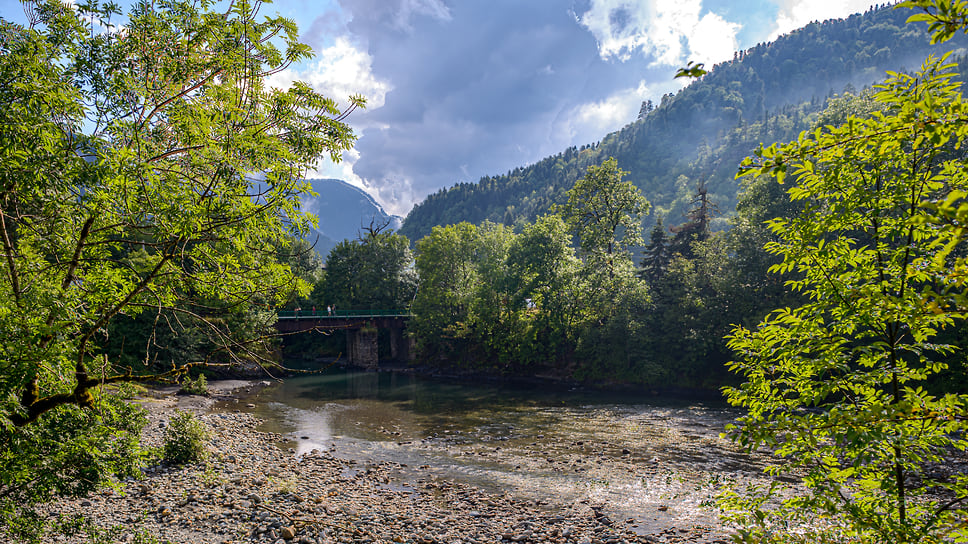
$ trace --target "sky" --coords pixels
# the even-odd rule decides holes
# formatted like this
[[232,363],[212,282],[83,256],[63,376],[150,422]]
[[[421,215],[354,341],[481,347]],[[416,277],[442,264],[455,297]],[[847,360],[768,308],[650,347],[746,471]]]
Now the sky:
[[[262,6],[262,13],[278,13],[297,22],[303,42],[313,47],[316,57],[273,77],[279,88],[300,79],[343,104],[352,93],[367,97],[367,109],[352,113],[348,120],[359,140],[338,165],[322,158],[308,177],[339,178],[365,189],[392,214],[405,215],[415,203],[441,188],[507,172],[572,147],[593,143],[634,120],[644,99],[658,103],[664,93],[675,92],[687,82],[673,78],[676,69],[691,61],[710,65],[733,58],[733,54],[814,21],[842,17],[867,10],[872,0],[280,0]],[[23,12],[17,0],[0,0],[0,16],[12,19]]]

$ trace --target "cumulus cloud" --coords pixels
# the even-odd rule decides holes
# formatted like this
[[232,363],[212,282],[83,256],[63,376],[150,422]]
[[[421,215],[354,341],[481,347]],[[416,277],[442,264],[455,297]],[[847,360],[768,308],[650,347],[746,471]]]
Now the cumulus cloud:
[[847,17],[852,14],[866,11],[873,3],[869,0],[779,0],[778,5],[778,13],[775,27],[768,40],[772,40],[783,34],[804,26],[812,21],[822,21],[827,19]]
[[688,38],[689,47],[691,51],[690,61],[703,62],[709,65],[729,59],[738,48],[736,34],[740,25],[726,21],[723,17],[712,13],[707,13],[697,22]]
[[[368,190],[390,213],[405,214],[415,202],[439,189],[529,164],[573,146],[591,143],[635,120],[642,100],[658,102],[663,93],[674,92],[684,81],[672,79],[675,69],[690,60],[710,64],[731,58],[734,51],[765,39],[779,13],[779,23],[831,17],[829,5],[822,17],[807,8],[814,4],[831,4],[826,0],[756,0],[751,3],[721,0],[711,6],[700,0],[498,0],[339,0],[339,12],[317,17],[302,39],[320,52],[317,62],[292,74],[337,99],[357,92],[369,97],[369,108],[348,118],[359,136],[355,150],[339,166],[321,162],[316,171],[322,177],[337,177]],[[748,29],[732,21],[749,22]]]
[[626,61],[638,54],[653,58],[655,64],[676,65],[688,60],[707,63],[712,63],[728,59],[737,48],[736,35],[741,25],[727,21],[724,17],[711,12],[703,13],[702,0],[682,0],[678,1],[656,0],[645,1],[625,0],[593,0],[588,11],[579,15],[579,20],[597,39],[602,58]]
[[570,141],[582,137],[586,139],[605,134],[609,131],[625,124],[636,118],[642,102],[653,94],[644,81],[640,81],[638,86],[634,88],[624,89],[602,100],[579,105],[567,111],[556,123],[557,130],[561,131],[569,135]]
[[386,94],[392,89],[390,83],[372,74],[372,59],[369,54],[353,45],[347,36],[337,37],[334,44],[319,51],[315,61],[303,67],[289,70],[275,74],[269,83],[278,88],[287,88],[294,80],[300,80],[309,84],[316,90],[342,103],[351,95],[360,94],[367,98],[367,107],[373,109],[384,106]]

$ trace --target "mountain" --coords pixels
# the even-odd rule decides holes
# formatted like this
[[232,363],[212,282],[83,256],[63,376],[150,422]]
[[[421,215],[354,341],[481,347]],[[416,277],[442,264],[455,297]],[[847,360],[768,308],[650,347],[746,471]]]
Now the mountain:
[[566,191],[592,166],[612,156],[653,205],[653,213],[645,219],[648,228],[660,214],[668,226],[682,223],[701,183],[720,215],[719,228],[735,208],[738,184],[734,177],[738,163],[763,143],[792,140],[815,123],[817,115],[836,94],[861,88],[884,79],[886,70],[903,71],[917,68],[926,56],[954,49],[963,54],[968,41],[962,34],[942,45],[932,47],[924,23],[905,24],[912,10],[880,7],[842,19],[814,23],[777,39],[734,54],[733,60],[716,65],[706,75],[675,94],[664,95],[659,104],[643,103],[637,120],[593,144],[568,149],[531,165],[517,168],[503,175],[487,176],[474,183],[464,183],[436,192],[413,208],[399,230],[413,241],[429,233],[432,227],[466,221],[476,224],[486,220],[509,225],[531,221],[566,199]]
[[402,219],[398,216],[387,214],[383,207],[364,191],[359,188],[337,179],[309,179],[313,189],[318,196],[314,197],[303,197],[302,202],[303,211],[311,213],[317,217],[318,223],[314,233],[306,237],[311,242],[315,242],[315,249],[324,259],[336,244],[345,239],[356,239],[363,229],[370,226],[387,226],[391,229],[399,229]]

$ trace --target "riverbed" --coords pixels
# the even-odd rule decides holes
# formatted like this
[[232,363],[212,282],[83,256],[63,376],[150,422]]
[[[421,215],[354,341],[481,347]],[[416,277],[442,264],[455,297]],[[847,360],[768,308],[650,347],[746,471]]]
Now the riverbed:
[[652,534],[677,527],[718,526],[713,500],[723,483],[759,480],[765,460],[740,453],[720,433],[739,413],[717,400],[559,388],[546,385],[511,385],[496,383],[471,383],[426,378],[408,373],[370,373],[338,370],[326,374],[292,378],[222,403],[217,409],[248,411],[264,422],[260,428],[286,438],[281,446],[297,458],[316,452],[368,464],[389,463],[396,468],[390,476],[401,490],[425,480],[429,473],[442,480],[457,482],[541,505],[596,504],[612,518],[624,520],[640,534]]

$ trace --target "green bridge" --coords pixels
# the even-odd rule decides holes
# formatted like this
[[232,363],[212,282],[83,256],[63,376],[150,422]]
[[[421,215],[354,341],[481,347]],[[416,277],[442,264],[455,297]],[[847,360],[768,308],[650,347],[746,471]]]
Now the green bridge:
[[409,310],[403,309],[381,310],[322,310],[318,309],[279,311],[276,329],[284,333],[295,333],[307,331],[346,331],[347,339],[347,358],[351,364],[372,369],[379,368],[378,351],[378,329],[385,329],[389,330],[391,359],[403,361],[409,360],[412,349],[412,340],[405,332],[406,326],[412,315]]
[[325,309],[302,309],[298,310],[289,310],[277,312],[280,319],[344,319],[348,318],[353,319],[360,319],[382,317],[387,317],[408,318],[412,316],[409,310],[405,309],[379,310],[334,310],[328,311]]

